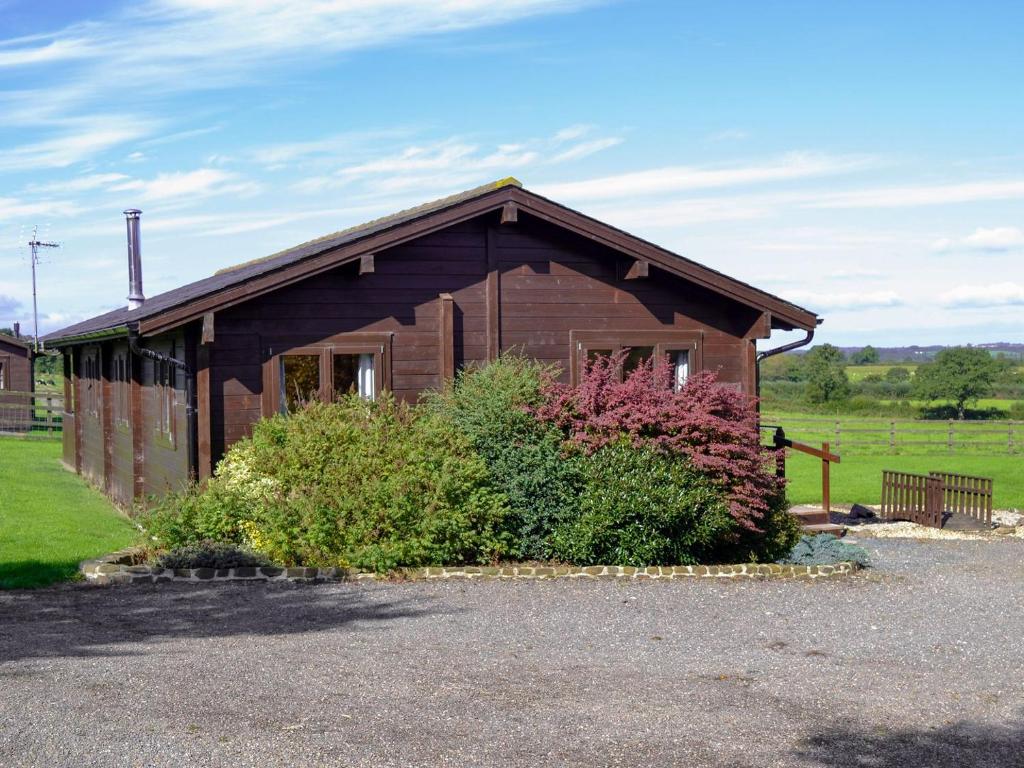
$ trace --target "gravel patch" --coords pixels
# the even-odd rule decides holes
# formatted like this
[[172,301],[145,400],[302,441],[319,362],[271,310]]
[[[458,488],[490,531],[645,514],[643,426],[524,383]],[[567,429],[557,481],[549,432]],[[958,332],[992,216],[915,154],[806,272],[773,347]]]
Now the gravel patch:
[[728,582],[431,582],[315,585],[169,584],[124,588],[81,585],[0,595],[0,766],[563,766],[689,765],[702,766],[1023,766],[1024,715],[1024,541],[1003,539],[994,542],[863,538],[877,567],[843,580]]

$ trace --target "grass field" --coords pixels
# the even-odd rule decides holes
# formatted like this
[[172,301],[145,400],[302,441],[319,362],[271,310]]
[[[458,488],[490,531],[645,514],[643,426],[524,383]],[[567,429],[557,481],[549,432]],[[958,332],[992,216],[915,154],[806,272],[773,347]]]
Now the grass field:
[[52,440],[0,437],[0,589],[36,587],[76,577],[79,562],[129,545],[136,537],[135,528],[109,504],[103,495],[87,486],[81,478],[65,470],[60,463],[61,442]]

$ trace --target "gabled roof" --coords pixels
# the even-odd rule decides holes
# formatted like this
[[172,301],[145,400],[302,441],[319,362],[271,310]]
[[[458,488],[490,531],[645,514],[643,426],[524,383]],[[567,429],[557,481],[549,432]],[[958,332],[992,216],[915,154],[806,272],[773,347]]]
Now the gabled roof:
[[31,351],[33,347],[32,340],[17,338],[4,333],[0,333],[0,342],[11,345],[17,346],[25,349]]
[[53,346],[127,332],[128,325],[137,326],[142,335],[168,330],[202,316],[206,312],[230,306],[381,250],[500,208],[512,202],[520,210],[570,230],[637,259],[641,259],[733,299],[771,314],[773,327],[810,329],[820,322],[815,313],[704,266],[522,188],[515,178],[507,178],[310,241],[281,252],[219,271],[212,276],[147,299],[140,309],[121,308],[48,334],[43,340]]

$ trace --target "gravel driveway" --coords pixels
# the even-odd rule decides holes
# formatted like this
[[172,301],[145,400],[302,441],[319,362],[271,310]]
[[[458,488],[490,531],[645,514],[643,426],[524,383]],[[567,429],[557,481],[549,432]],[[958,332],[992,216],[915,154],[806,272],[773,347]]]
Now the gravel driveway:
[[853,578],[807,582],[435,582],[313,586],[224,584],[99,587],[80,585],[30,592],[0,593],[0,766],[438,766],[671,765],[704,766],[1024,766],[1024,542],[865,540],[879,567]]

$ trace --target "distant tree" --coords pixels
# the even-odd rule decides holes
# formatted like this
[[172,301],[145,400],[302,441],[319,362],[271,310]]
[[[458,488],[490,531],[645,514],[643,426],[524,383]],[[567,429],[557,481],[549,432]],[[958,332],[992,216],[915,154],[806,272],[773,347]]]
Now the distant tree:
[[878,351],[869,344],[860,350],[851,354],[849,359],[851,364],[858,365],[866,365],[878,363],[880,359]]
[[806,373],[806,395],[808,400],[815,403],[835,402],[847,399],[850,393],[850,385],[844,367],[844,357],[842,351],[829,343],[812,348],[804,357],[804,365]]
[[764,359],[760,365],[760,373],[762,381],[790,381],[794,382],[803,381],[806,375],[803,357],[795,354],[781,354]]
[[911,373],[909,369],[899,366],[895,366],[888,369],[885,374],[885,380],[892,383],[896,383],[908,381],[911,379]]
[[924,400],[948,399],[954,401],[959,420],[965,417],[966,404],[990,394],[1000,371],[1000,365],[986,350],[969,347],[954,347],[942,350],[935,357],[933,362],[919,366],[914,377],[914,394]]
[[9,327],[0,327],[0,335],[15,336],[13,329]]

